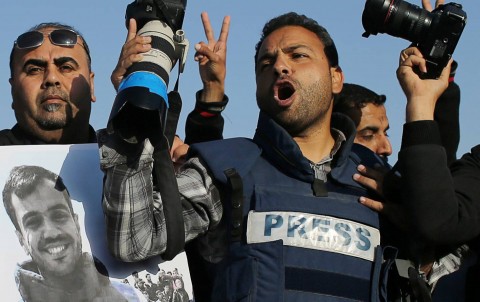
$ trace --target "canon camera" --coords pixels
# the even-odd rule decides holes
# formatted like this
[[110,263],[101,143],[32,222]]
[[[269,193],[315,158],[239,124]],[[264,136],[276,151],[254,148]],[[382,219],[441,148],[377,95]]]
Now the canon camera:
[[449,3],[437,6],[437,8],[430,12],[417,6],[401,0],[367,0],[365,6],[362,17],[362,21],[365,32],[362,36],[367,37],[371,34],[384,33],[411,41],[413,45],[419,48],[427,63],[427,74],[421,75],[427,78],[438,78],[452,56],[455,49],[466,24],[467,16],[461,5],[456,3]]
[[113,105],[108,124],[108,128],[115,132],[128,142],[135,143],[140,141],[152,131],[164,131],[167,112],[169,105],[167,90],[171,71],[179,61],[179,73],[183,71],[188,51],[189,43],[184,34],[182,27],[186,6],[186,0],[137,0],[127,6],[125,19],[127,27],[131,18],[136,20],[138,30],[137,34],[143,36],[151,36],[151,50],[143,54],[143,60],[133,64],[127,71],[119,86],[117,95]]

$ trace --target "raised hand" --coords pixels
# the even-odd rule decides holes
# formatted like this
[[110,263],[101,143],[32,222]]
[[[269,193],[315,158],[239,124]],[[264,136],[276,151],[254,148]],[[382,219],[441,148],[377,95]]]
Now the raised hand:
[[220,33],[218,40],[215,39],[215,35],[208,16],[207,12],[202,12],[201,17],[207,42],[200,42],[195,45],[195,49],[196,51],[194,59],[198,62],[200,75],[204,86],[203,93],[201,97],[201,101],[208,102],[218,102],[222,100],[224,95],[224,84],[226,76],[226,57],[228,33],[229,33],[230,17],[226,16],[223,21]]
[[141,61],[143,57],[142,53],[148,52],[151,48],[151,36],[141,36],[137,35],[137,25],[135,19],[130,19],[129,22],[127,37],[125,43],[122,48],[117,65],[111,75],[111,81],[116,91],[124,77],[126,72],[129,67],[134,63]]

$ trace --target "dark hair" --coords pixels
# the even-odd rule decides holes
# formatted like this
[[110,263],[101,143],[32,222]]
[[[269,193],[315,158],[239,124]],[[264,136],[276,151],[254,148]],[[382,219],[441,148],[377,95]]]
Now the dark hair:
[[19,198],[25,198],[34,192],[43,180],[49,180],[55,183],[54,189],[64,193],[65,199],[72,214],[74,213],[72,205],[68,191],[63,182],[60,176],[50,171],[38,166],[30,166],[24,165],[15,167],[11,170],[3,190],[2,196],[5,209],[16,229],[20,230],[18,222],[16,218],[15,211],[12,201],[12,197],[14,193]]
[[[90,71],[91,69],[91,58],[89,48],[87,43],[85,39],[81,33],[72,26],[56,22],[44,22],[46,23],[41,23],[34,26],[25,32],[34,31],[39,31],[45,29],[45,28],[62,29],[70,30],[74,32],[80,37],[83,42],[83,48],[85,49],[87,56],[88,60],[88,67]],[[16,48],[14,42],[10,55],[10,61],[9,63],[11,75],[9,76],[13,77],[13,62],[14,52]]]
[[260,48],[266,37],[276,30],[286,26],[300,26],[316,34],[324,46],[324,51],[331,67],[337,67],[339,63],[338,53],[335,45],[330,35],[325,28],[320,25],[314,20],[303,15],[300,15],[294,12],[290,12],[274,18],[269,21],[264,25],[260,39],[255,48],[255,67],[257,63],[258,53]]
[[371,90],[359,85],[347,83],[345,83],[340,93],[334,95],[333,112],[339,112],[344,114],[350,117],[354,122],[357,127],[360,122],[361,116],[361,109],[365,107],[366,105],[371,103],[377,106],[383,105],[386,100],[386,95],[379,95]]

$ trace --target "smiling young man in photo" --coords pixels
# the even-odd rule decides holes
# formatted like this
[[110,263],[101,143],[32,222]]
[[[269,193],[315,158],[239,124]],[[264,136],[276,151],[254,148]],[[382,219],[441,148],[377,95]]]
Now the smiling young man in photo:
[[15,274],[15,279],[23,301],[98,301],[144,301],[132,286],[118,282],[109,280],[108,273],[102,263],[96,259],[89,253],[82,251],[82,241],[78,216],[73,210],[71,198],[61,178],[52,172],[37,166],[19,166],[12,169],[3,190],[3,201],[6,211],[15,227],[15,232],[21,245],[30,259],[18,264]]

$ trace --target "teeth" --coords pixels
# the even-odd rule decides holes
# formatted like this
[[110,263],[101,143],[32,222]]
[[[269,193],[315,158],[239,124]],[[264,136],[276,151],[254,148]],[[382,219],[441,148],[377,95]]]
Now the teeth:
[[65,249],[65,246],[63,245],[61,246],[50,248],[49,247],[48,252],[53,255],[57,254],[61,252]]
[[58,111],[61,106],[60,104],[48,104],[43,108],[48,112],[54,112]]

